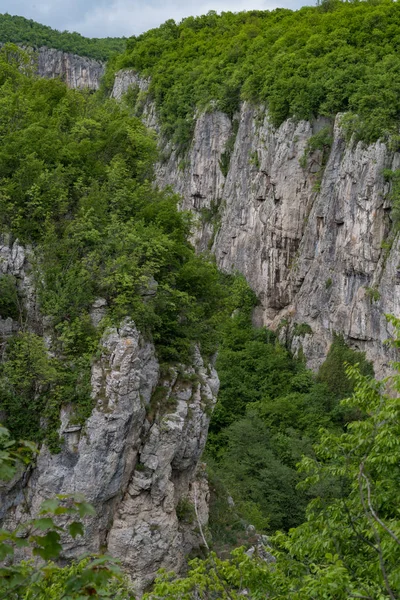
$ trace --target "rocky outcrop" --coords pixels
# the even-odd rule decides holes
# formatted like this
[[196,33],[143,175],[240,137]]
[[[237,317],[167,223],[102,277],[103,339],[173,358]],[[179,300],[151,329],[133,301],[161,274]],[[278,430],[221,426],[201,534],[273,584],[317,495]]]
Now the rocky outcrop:
[[100,86],[100,82],[105,70],[105,63],[93,59],[62,51],[45,47],[42,47],[35,51],[38,74],[43,77],[51,79],[55,78],[59,78],[66,83],[69,88],[87,88],[93,90],[98,90]]
[[155,106],[148,95],[150,83],[150,79],[141,78],[133,69],[122,69],[116,73],[113,88],[111,92],[111,97],[120,101],[129,90],[134,92],[135,96],[135,114],[145,122],[147,126],[159,132],[159,124],[157,118]]
[[[388,323],[385,315],[390,313],[400,318],[400,281],[398,269],[400,258],[399,236],[391,233],[390,204],[388,197],[389,187],[383,176],[384,169],[398,169],[400,164],[400,156],[391,154],[385,145],[378,142],[368,147],[360,143],[355,145],[347,144],[341,131],[339,117],[335,123],[333,144],[320,186],[310,211],[294,265],[290,275],[291,301],[285,312],[299,323],[308,323],[313,333],[302,340],[302,346],[312,366],[317,366],[330,341],[332,331],[342,332],[353,346],[365,351],[374,364],[378,377],[390,373],[390,363],[397,358],[394,349],[385,343],[393,335],[393,328]],[[275,323],[283,315],[278,313]]]
[[8,490],[7,501],[8,510],[5,525],[12,528],[37,513],[43,500],[58,494],[81,493],[96,508],[96,517],[88,521],[84,536],[65,546],[66,557],[76,557],[85,552],[107,551],[120,560],[139,594],[152,581],[160,567],[179,571],[188,551],[202,543],[196,530],[198,523],[193,518],[193,501],[197,503],[200,522],[204,525],[208,518],[206,498],[208,487],[198,462],[206,441],[209,418],[218,390],[218,378],[212,367],[205,367],[198,353],[191,368],[171,368],[168,373],[161,373],[153,345],[139,333],[132,322],[126,321],[119,328],[108,331],[102,341],[102,355],[92,368],[92,387],[95,406],[91,416],[83,427],[70,422],[71,411],[66,406],[61,415],[62,426],[60,432],[64,440],[61,453],[53,456],[46,448],[42,448],[33,472]]
[[[96,517],[87,520],[84,537],[63,540],[64,558],[78,557],[87,552],[108,552],[120,560],[138,595],[154,580],[156,572],[162,567],[179,572],[190,550],[204,544],[198,529],[208,522],[208,484],[203,465],[199,461],[206,442],[209,421],[220,384],[213,366],[204,364],[199,352],[195,353],[191,366],[175,366],[162,373],[153,344],[142,336],[133,323],[128,320],[105,333],[101,345],[101,355],[92,366],[92,391],[95,408],[84,426],[73,420],[73,406],[64,406],[61,413],[60,437],[64,440],[60,454],[51,454],[46,447],[42,447],[34,467],[19,473],[12,482],[0,485],[0,517],[3,527],[13,529],[37,514],[43,501],[58,494],[80,494],[95,507]],[[0,352],[4,351],[8,337],[18,332],[22,328],[44,336],[48,347],[52,352],[51,323],[40,314],[33,275],[33,251],[7,235],[0,236],[0,277],[6,276],[8,285],[16,286],[20,317],[0,315]],[[107,300],[99,297],[93,304],[90,314],[93,325],[97,327],[107,311]],[[60,54],[46,51],[46,68],[50,78],[62,72],[55,62]],[[141,292],[144,297],[157,294],[157,282],[151,279]],[[15,558],[30,558],[21,548]],[[75,80],[68,81],[70,85],[81,85]]]
[[0,278],[5,276],[10,278],[9,284],[15,287],[17,303],[16,312],[20,314],[18,319],[16,313],[13,317],[0,314],[0,342],[18,331],[21,325],[21,320],[27,326],[29,330],[42,334],[42,319],[40,315],[33,278],[32,267],[30,263],[31,250],[21,245],[18,240],[13,240],[11,235],[0,235]]
[[[379,142],[367,147],[361,143],[346,142],[338,116],[334,124],[322,118],[312,123],[287,121],[276,130],[270,123],[265,109],[244,103],[232,121],[222,112],[210,112],[197,116],[191,150],[182,157],[164,140],[160,141],[162,159],[157,168],[157,181],[160,186],[171,186],[182,195],[182,208],[193,211],[196,226],[192,239],[199,251],[212,249],[219,267],[226,271],[241,271],[258,295],[261,302],[254,315],[255,323],[276,328],[296,352],[302,349],[311,368],[317,369],[326,356],[334,332],[343,334],[352,347],[365,351],[374,364],[378,377],[387,374],[396,351],[384,342],[392,336],[392,330],[385,317],[386,312],[400,317],[400,270],[400,241],[391,231],[389,188],[383,177],[383,169],[398,169],[400,158]],[[316,150],[308,156],[307,141],[322,128],[328,126],[333,128],[333,142],[327,163],[323,165],[322,150]],[[114,89],[129,89],[130,77],[135,86],[147,85],[132,71],[118,73]],[[156,128],[154,107],[148,99],[144,116],[146,123]]]
[[122,69],[116,73],[114,81],[114,85],[111,93],[111,97],[121,101],[122,96],[131,88],[134,87],[143,92],[147,92],[149,87],[150,81],[147,79],[142,78],[133,70]]

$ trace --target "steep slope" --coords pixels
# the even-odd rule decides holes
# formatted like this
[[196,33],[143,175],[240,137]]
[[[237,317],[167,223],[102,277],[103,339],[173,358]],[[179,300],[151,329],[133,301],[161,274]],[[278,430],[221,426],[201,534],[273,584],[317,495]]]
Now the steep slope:
[[[180,569],[188,552],[203,543],[198,526],[206,524],[208,487],[200,461],[219,384],[213,363],[219,328],[241,304],[232,279],[221,275],[212,262],[197,256],[188,240],[189,220],[177,210],[177,196],[157,190],[152,184],[156,145],[153,135],[120,104],[69,88],[61,82],[24,75],[25,54],[13,51],[12,59],[4,49],[0,51],[0,66],[4,77],[0,84],[0,97],[6,118],[2,122],[1,180],[0,297],[0,417],[15,439],[35,440],[41,448],[36,463],[1,489],[1,517],[5,526],[12,529],[37,514],[42,500],[57,494],[83,493],[96,509],[96,517],[88,522],[85,537],[65,544],[65,557],[107,550],[121,560],[139,593],[153,580],[158,567]],[[19,549],[16,559],[25,555]]]
[[0,45],[7,43],[13,43],[25,48],[31,49],[34,53],[34,61],[39,75],[46,78],[59,78],[71,88],[87,88],[93,90],[98,90],[105,71],[106,60],[116,53],[124,52],[125,44],[125,38],[87,38],[75,32],[71,33],[67,31],[61,32],[22,17],[5,14],[0,14]]
[[42,77],[50,79],[58,78],[65,82],[68,87],[74,89],[83,89],[98,90],[105,71],[105,63],[94,59],[43,46],[34,52],[34,60],[37,61],[37,73]]
[[343,334],[354,348],[366,351],[380,377],[389,371],[396,352],[384,343],[393,334],[384,314],[400,315],[397,267],[399,263],[396,203],[391,182],[399,166],[398,143],[398,87],[397,29],[400,13],[397,3],[383,1],[374,4],[327,2],[295,12],[284,11],[213,14],[166,25],[128,41],[126,53],[109,66],[126,67],[117,73],[112,95],[119,98],[130,87],[129,104],[160,136],[161,159],[156,171],[159,185],[172,187],[183,196],[182,207],[195,213],[198,225],[192,236],[198,250],[212,249],[220,269],[242,272],[260,299],[254,322],[276,328],[296,352],[303,350],[311,367],[316,370],[326,355],[334,332]]
[[[41,77],[48,79],[58,79],[65,83],[71,89],[88,89],[94,91],[99,90],[105,71],[105,63],[94,59],[66,52],[45,46],[37,48],[22,46],[22,50],[29,56],[33,71],[35,73]],[[0,48],[5,45],[0,37]]]
[[[173,154],[157,171],[159,184],[172,186],[183,195],[183,207],[197,214],[199,225],[195,238],[199,249],[212,248],[220,268],[230,272],[237,270],[243,273],[261,301],[254,317],[258,323],[282,329],[295,350],[302,348],[311,367],[316,369],[324,359],[335,331],[344,335],[354,347],[366,351],[380,375],[386,373],[396,354],[383,342],[391,337],[392,330],[385,317],[387,313],[400,316],[397,267],[400,263],[398,236],[392,230],[390,215],[389,186],[383,175],[385,169],[397,170],[400,156],[389,151],[385,144],[378,142],[370,146],[346,141],[338,117],[334,126],[332,146],[326,166],[321,169],[322,151],[317,149],[304,159],[308,140],[324,126],[324,122],[287,121],[275,131],[262,107],[255,108],[244,103],[239,118],[239,127],[226,178],[219,167],[232,129],[230,119],[222,113],[203,114],[197,121],[192,145],[182,170],[182,159]],[[302,326],[300,335],[296,335],[296,326]],[[214,210],[214,225],[210,216]]]
[[[382,343],[390,334],[383,312],[399,313],[396,292],[399,247],[391,216],[390,189],[383,170],[398,170],[392,113],[385,122],[391,127],[384,142],[362,143],[353,122],[329,115],[300,120],[292,107],[280,119],[260,102],[240,101],[240,87],[227,86],[223,98],[207,99],[205,112],[185,103],[176,124],[177,138],[168,140],[174,116],[149,72],[119,70],[112,93],[117,99],[130,92],[120,105],[66,89],[61,83],[26,79],[18,68],[13,70],[3,61],[10,80],[1,89],[3,106],[11,118],[2,123],[1,223],[6,235],[0,247],[2,283],[9,286],[10,300],[0,322],[4,354],[0,369],[0,407],[16,437],[32,437],[43,444],[35,468],[13,481],[2,500],[5,525],[13,528],[38,510],[41,500],[58,493],[82,492],[98,511],[83,537],[66,548],[66,557],[106,549],[121,559],[140,594],[160,566],[180,570],[186,553],[201,542],[196,528],[207,521],[207,487],[199,463],[219,382],[211,361],[220,321],[233,322],[239,308],[229,278],[221,277],[212,262],[195,256],[187,241],[189,221],[176,211],[176,197],[153,188],[154,139],[132,115],[134,111],[158,132],[162,152],[155,176],[161,187],[171,186],[183,196],[181,207],[190,210],[198,222],[192,236],[198,250],[211,249],[224,272],[242,271],[260,299],[253,321],[274,327],[296,352],[303,351],[314,370],[324,361],[335,330],[373,359],[379,375],[385,375],[395,354]],[[296,393],[311,385],[312,376],[299,364]],[[35,341],[37,354],[22,355],[24,341]],[[215,14],[200,19],[203,30],[215,21]],[[161,48],[155,46],[149,57],[157,63]],[[165,29],[176,40],[176,28],[170,23]],[[245,39],[258,38],[251,27]],[[196,20],[189,20],[189,28],[196,32]],[[15,114],[16,98],[24,108]],[[50,65],[50,78],[59,69]]]
[[[95,408],[85,424],[75,424],[72,406],[63,406],[61,417],[62,451],[54,456],[44,445],[34,468],[0,489],[1,515],[4,527],[13,530],[39,512],[42,502],[59,494],[81,494],[95,507],[96,515],[87,525],[84,537],[66,544],[63,557],[76,558],[85,553],[107,552],[120,560],[139,594],[153,581],[159,568],[181,570],[188,552],[202,543],[198,532],[199,522],[203,527],[208,521],[208,486],[206,476],[198,462],[205,444],[210,416],[218,390],[218,377],[211,365],[206,369],[199,353],[192,367],[171,368],[168,374],[160,374],[160,365],[153,345],[143,338],[131,321],[127,320],[119,327],[109,330],[101,342],[101,357],[92,365],[91,386]],[[17,559],[30,558],[19,551]]]

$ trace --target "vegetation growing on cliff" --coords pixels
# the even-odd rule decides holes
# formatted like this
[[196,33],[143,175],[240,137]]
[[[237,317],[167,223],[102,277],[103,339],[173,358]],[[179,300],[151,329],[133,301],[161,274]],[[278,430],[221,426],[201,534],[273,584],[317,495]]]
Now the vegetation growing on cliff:
[[[400,474],[400,399],[385,396],[383,385],[366,376],[362,376],[356,367],[347,367],[347,374],[352,380],[354,394],[339,404],[339,412],[359,415],[359,419],[348,422],[345,431],[327,426],[320,430],[313,457],[304,457],[300,463],[300,471],[303,475],[302,490],[325,490],[307,505],[305,522],[286,533],[279,532],[269,538],[269,560],[265,560],[256,553],[251,557],[245,553],[243,548],[234,551],[230,559],[223,560],[212,554],[205,560],[194,560],[186,578],[176,579],[171,574],[163,573],[151,593],[144,597],[148,600],[210,598],[240,599],[244,596],[255,599],[266,598],[285,600],[347,600],[354,598],[369,600],[397,600],[400,589],[400,522],[398,506]],[[400,387],[400,376],[396,375],[393,386],[398,391]]]
[[[117,600],[134,600],[126,577],[112,558],[96,556],[84,558],[65,567],[61,567],[51,561],[58,559],[62,550],[61,537],[70,541],[83,534],[84,530],[82,519],[95,513],[93,507],[77,496],[58,496],[43,503],[37,517],[26,522],[12,531],[0,529],[0,600],[58,600],[65,598],[76,600],[88,597],[105,598],[113,598]],[[38,449],[34,444],[27,442],[15,442],[7,429],[0,425],[0,485],[10,481],[25,464],[29,464]],[[33,561],[12,562],[16,549],[29,548],[33,556],[41,558],[41,563],[33,565]],[[61,521],[66,515],[71,519],[68,525]]]
[[[214,353],[218,339],[218,326],[234,309],[233,279],[220,274],[212,260],[197,256],[187,239],[190,227],[190,216],[177,210],[178,196],[157,190],[152,183],[152,168],[157,155],[155,139],[138,119],[131,116],[129,109],[111,100],[103,101],[97,96],[67,88],[61,81],[40,79],[29,75],[29,62],[23,52],[14,47],[5,46],[0,52],[0,227],[22,243],[35,245],[36,281],[42,313],[50,318],[53,335],[52,349],[59,359],[49,360],[41,338],[30,332],[22,332],[8,342],[0,369],[0,407],[7,415],[7,425],[14,435],[39,441],[45,436],[53,449],[57,449],[57,420],[61,402],[73,404],[77,420],[84,420],[91,413],[90,368],[103,328],[129,316],[141,330],[155,342],[160,359],[167,362],[190,361],[193,344],[198,343],[205,356]],[[107,316],[99,330],[92,325],[90,313],[95,298],[105,299]],[[7,293],[3,303],[8,316],[17,309],[10,278],[0,281]]]
[[397,232],[400,226],[400,170],[393,171],[386,168],[383,173],[386,181],[391,183],[391,187],[388,196],[391,206],[391,211],[390,216],[394,226],[394,231]]
[[37,48],[44,46],[104,61],[110,58],[113,54],[123,52],[125,48],[125,38],[87,38],[76,32],[59,31],[20,16],[14,16],[7,14],[0,14],[0,43],[13,43]]
[[126,53],[110,62],[108,78],[119,68],[131,67],[151,78],[150,90],[156,102],[165,132],[178,145],[185,146],[191,137],[196,109],[216,108],[232,116],[238,110],[241,99],[267,104],[273,124],[278,125],[288,118],[307,119],[317,115],[333,116],[340,112],[348,112],[347,127],[360,138],[368,142],[398,133],[400,71],[399,46],[400,6],[392,0],[371,0],[363,2],[342,2],[338,0],[326,0],[318,6],[302,8],[295,12],[285,9],[216,14],[212,11],[200,17],[188,17],[178,24],[170,19],[160,27],[128,40]]
[[[279,343],[273,333],[251,327],[251,311],[256,299],[242,278],[222,275],[210,258],[196,256],[187,239],[190,228],[189,215],[177,212],[177,197],[152,186],[152,167],[157,155],[154,138],[132,114],[129,107],[82,92],[70,91],[59,81],[42,81],[29,75],[29,62],[15,46],[0,51],[0,222],[2,230],[34,248],[37,261],[34,267],[41,308],[52,332],[51,355],[42,337],[24,329],[4,342],[0,374],[0,409],[14,435],[46,442],[56,451],[59,408],[66,401],[75,407],[75,419],[84,420],[91,412],[89,374],[102,330],[129,315],[156,344],[160,358],[166,362],[189,361],[195,342],[207,356],[220,344],[217,366],[221,380],[221,393],[211,426],[208,452],[213,461],[215,474],[233,497],[238,517],[255,523],[259,529],[270,532],[274,565],[248,557],[239,549],[225,562],[214,555],[193,564],[188,577],[177,581],[164,574],[148,598],[258,598],[347,600],[351,598],[393,600],[400,589],[400,525],[398,513],[400,447],[399,400],[385,397],[382,386],[371,378],[371,367],[363,354],[353,351],[337,336],[325,363],[315,377]],[[298,48],[303,62],[296,65],[290,89],[304,92],[304,80],[296,87],[299,67],[309,77],[302,30],[291,29],[293,12],[279,11],[241,15],[212,15],[165,26],[132,42],[130,60],[145,41],[142,59],[151,63],[156,101],[165,102],[164,125],[172,127],[174,115],[178,120],[178,141],[187,140],[195,103],[217,98],[220,108],[233,115],[241,94],[251,93],[251,78],[260,75],[258,67],[234,89],[216,80],[209,95],[208,80],[196,79],[203,93],[189,108],[184,85],[178,113],[166,88],[158,87],[157,59],[165,60],[163,45],[189,36],[188,63],[195,39],[204,39],[224,22],[235,25],[252,25],[237,41],[238,55],[232,63],[242,72],[258,36],[268,40],[270,28],[254,33],[253,25],[270,18],[280,32],[270,46],[284,39],[281,53],[271,54],[271,64],[287,66],[288,48]],[[27,598],[57,598],[68,593],[71,580],[76,586],[69,597],[119,597],[105,577],[98,589],[80,587],[87,563],[60,569],[47,564],[41,573],[28,564],[0,571],[7,585],[16,577]],[[312,52],[323,62],[340,47],[348,67],[348,57],[338,36],[347,14],[351,35],[355,34],[352,14],[361,16],[360,58],[367,46],[363,24],[370,11],[392,14],[394,4],[386,2],[350,6],[325,2],[321,8],[299,10],[300,23],[325,27]],[[14,278],[0,277],[0,313],[24,322]],[[390,110],[382,121],[379,105],[371,120],[357,121],[359,135],[372,140],[377,131],[390,133],[394,117]],[[13,475],[14,445],[0,427],[0,477]],[[12,554],[12,545],[23,544],[16,532],[0,532],[0,559]],[[90,312],[97,297],[104,299],[108,312],[99,329],[94,328]],[[59,538],[45,535],[32,540],[45,560]],[[181,523],[196,518],[191,506],[180,503],[177,512]],[[107,562],[95,563],[87,583],[97,574],[114,575]],[[284,89],[277,87],[276,96],[258,97],[269,102],[272,111]],[[296,97],[288,95],[287,116],[295,113]],[[330,144],[325,135],[313,140],[322,150]],[[21,589],[5,589],[8,597],[18,597]],[[379,61],[378,52],[366,66],[373,69]],[[173,70],[171,87],[182,81]],[[345,378],[344,361],[353,366],[346,368],[352,379]],[[373,136],[368,126],[380,122]],[[240,47],[250,50],[242,61]],[[276,112],[276,124],[284,114]],[[122,585],[121,597],[129,597]],[[349,401],[340,399],[355,392]],[[280,527],[287,533],[274,533]]]

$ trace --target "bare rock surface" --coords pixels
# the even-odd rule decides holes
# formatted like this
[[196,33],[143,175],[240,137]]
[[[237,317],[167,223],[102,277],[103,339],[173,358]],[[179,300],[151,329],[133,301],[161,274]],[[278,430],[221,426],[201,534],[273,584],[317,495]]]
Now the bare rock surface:
[[[368,358],[374,362],[376,374],[381,377],[389,373],[397,353],[384,342],[394,334],[384,315],[388,312],[400,318],[400,240],[393,237],[390,214],[389,187],[383,176],[384,169],[399,169],[400,156],[389,151],[385,144],[378,142],[369,146],[345,140],[338,115],[333,126],[333,142],[326,165],[322,167],[322,150],[316,150],[310,155],[306,153],[308,140],[329,123],[323,119],[312,122],[287,120],[276,130],[270,123],[265,109],[244,103],[238,116],[239,125],[226,177],[221,172],[221,162],[232,127],[228,116],[218,112],[202,114],[197,120],[192,144],[186,157],[178,159],[174,152],[156,169],[159,186],[171,185],[183,196],[182,207],[193,211],[197,220],[197,228],[192,237],[199,251],[212,247],[219,267],[228,272],[239,271],[244,275],[261,301],[254,314],[255,323],[278,329],[296,352],[302,349],[311,368],[317,369],[325,358],[335,332],[343,335],[352,347],[366,352]],[[217,205],[218,213],[212,224],[206,217],[211,207]],[[296,335],[296,325],[303,325],[302,335]]]
[[[18,240],[14,240],[9,234],[0,234],[0,276],[10,276],[15,284],[18,295],[18,300],[21,318],[27,328],[40,334],[42,331],[42,319],[40,315],[34,283],[33,273],[31,263],[32,253],[31,249],[21,245]],[[20,329],[21,323],[11,318],[0,314],[0,340],[14,334]]]
[[98,90],[100,86],[100,82],[105,70],[105,63],[91,58],[79,56],[75,54],[64,52],[60,50],[45,47],[41,47],[36,51],[37,59],[37,69],[40,76],[50,79],[59,78],[65,82],[69,88],[78,88],[82,89],[87,88],[93,90]]
[[111,93],[111,97],[121,101],[122,96],[132,87],[137,87],[140,91],[144,92],[148,91],[150,80],[141,78],[134,70],[128,69],[124,69],[117,72],[115,77],[113,89]]
[[158,569],[164,567],[179,571],[188,552],[202,541],[195,531],[198,522],[179,520],[179,503],[192,506],[194,492],[200,509],[199,518],[203,525],[208,520],[207,498],[208,488],[198,463],[206,441],[210,412],[215,402],[219,383],[215,371],[210,367],[206,368],[198,353],[192,367],[171,369],[168,374],[161,375],[154,346],[139,333],[132,322],[126,320],[119,328],[108,331],[102,340],[102,356],[92,367],[92,387],[95,406],[91,416],[82,427],[70,421],[71,411],[66,406],[61,415],[62,426],[60,432],[64,440],[61,452],[53,456],[44,446],[40,452],[36,466],[28,477],[15,482],[15,490],[8,490],[5,526],[12,528],[38,512],[42,501],[58,494],[81,494],[96,508],[96,517],[88,519],[84,537],[79,537],[65,546],[65,557],[76,557],[85,552],[97,552],[106,550],[119,559],[132,580],[139,594],[153,580]]
[[148,93],[150,84],[150,79],[142,78],[137,72],[132,69],[122,69],[116,73],[113,87],[110,97],[120,101],[129,90],[136,90],[136,113],[140,116],[147,126],[157,131],[159,130],[159,123],[157,119],[155,106]]

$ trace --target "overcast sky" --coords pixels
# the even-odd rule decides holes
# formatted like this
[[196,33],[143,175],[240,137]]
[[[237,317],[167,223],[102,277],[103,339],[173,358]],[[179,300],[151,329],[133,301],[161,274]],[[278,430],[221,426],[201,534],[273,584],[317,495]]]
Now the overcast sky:
[[92,37],[123,36],[135,35],[159,25],[171,17],[177,21],[187,16],[205,14],[210,10],[235,12],[243,10],[259,9],[264,10],[282,7],[294,9],[306,4],[313,5],[316,1],[298,0],[176,0],[166,3],[162,0],[0,0],[0,13],[6,13],[23,16],[60,30],[77,31],[86,36]]

